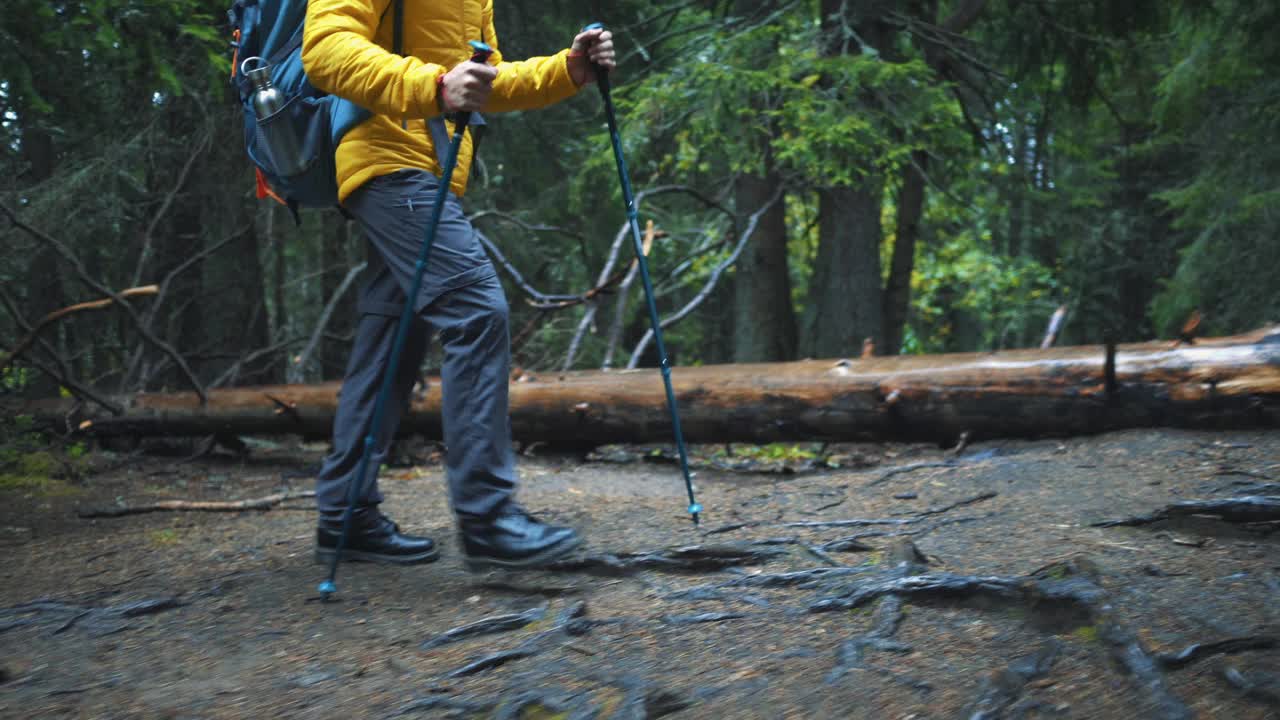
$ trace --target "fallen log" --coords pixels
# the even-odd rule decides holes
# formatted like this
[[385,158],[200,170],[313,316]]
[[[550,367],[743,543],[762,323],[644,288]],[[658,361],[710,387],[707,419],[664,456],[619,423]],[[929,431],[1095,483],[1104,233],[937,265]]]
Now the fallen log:
[[[1002,352],[674,368],[673,377],[685,438],[692,442],[919,440],[951,444],[968,431],[970,439],[1078,435],[1136,427],[1238,428],[1280,425],[1280,325],[1246,335],[1198,340],[1195,345],[1171,346],[1169,342]],[[83,432],[98,435],[308,434],[323,437],[329,433],[341,386],[330,384],[214,390],[204,405],[190,393],[145,394],[119,399],[128,412],[116,418],[64,399],[33,402],[22,411],[46,422],[64,423],[70,414]],[[527,373],[511,384],[512,429],[516,440],[585,447],[620,442],[667,442],[671,436],[670,419],[658,369]],[[441,438],[440,383],[431,379],[402,422],[402,432]]]

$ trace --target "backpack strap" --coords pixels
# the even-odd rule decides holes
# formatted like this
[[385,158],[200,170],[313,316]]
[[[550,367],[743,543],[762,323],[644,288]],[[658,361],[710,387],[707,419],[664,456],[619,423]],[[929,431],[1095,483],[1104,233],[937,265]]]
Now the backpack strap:
[[404,0],[393,0],[394,7],[393,14],[393,52],[397,55],[402,55],[403,39]]
[[[448,129],[442,116],[436,116],[425,123],[435,151],[437,161],[442,168],[445,163],[444,157],[451,142]],[[393,0],[393,53],[397,55],[403,55],[404,0]],[[486,124],[479,113],[472,113],[472,125],[482,127]],[[475,148],[473,152],[478,151],[479,136],[477,132],[478,127],[471,127]],[[407,128],[407,120],[402,120],[402,128]]]

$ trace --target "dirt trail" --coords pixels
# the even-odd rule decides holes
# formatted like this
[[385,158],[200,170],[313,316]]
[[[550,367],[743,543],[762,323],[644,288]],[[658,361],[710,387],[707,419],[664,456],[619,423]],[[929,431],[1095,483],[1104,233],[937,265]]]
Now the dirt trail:
[[[129,467],[106,467],[83,482],[0,494],[0,716],[124,718],[388,718],[393,717],[672,718],[1280,718],[1280,538],[1273,523],[1249,526],[1196,517],[1136,527],[1098,528],[1093,522],[1145,514],[1181,500],[1279,494],[1280,438],[1278,433],[1143,431],[1072,440],[975,444],[957,460],[929,447],[868,445],[840,449],[850,466],[791,474],[699,470],[698,483],[707,518],[699,531],[687,520],[678,469],[663,463],[585,461],[579,457],[521,457],[522,500],[539,514],[584,530],[586,560],[556,572],[472,576],[458,560],[438,462],[384,472],[385,510],[408,529],[436,536],[445,556],[436,564],[407,568],[345,564],[339,578],[339,603],[321,604],[314,597],[324,569],[312,563],[313,517],[304,499],[267,512],[151,514],[110,519],[80,520],[77,510],[162,499],[236,500],[307,488],[322,447],[259,446],[247,460],[138,458]],[[525,612],[527,623],[507,618],[500,632],[431,640],[456,627],[491,617]]]

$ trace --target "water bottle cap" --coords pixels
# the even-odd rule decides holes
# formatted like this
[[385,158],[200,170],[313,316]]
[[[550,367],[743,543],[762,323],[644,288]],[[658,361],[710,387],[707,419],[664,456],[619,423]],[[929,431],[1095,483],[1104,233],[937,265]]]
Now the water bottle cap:
[[[254,56],[245,59],[240,66],[240,70],[241,74],[250,79],[255,81],[269,73],[271,66],[264,60],[260,57]],[[251,70],[247,66],[252,62],[257,62],[259,65]]]

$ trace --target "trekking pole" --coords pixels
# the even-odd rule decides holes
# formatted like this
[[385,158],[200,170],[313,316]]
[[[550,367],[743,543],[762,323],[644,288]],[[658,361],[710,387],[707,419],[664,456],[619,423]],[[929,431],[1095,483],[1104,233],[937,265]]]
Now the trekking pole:
[[[373,454],[402,353],[413,318],[415,301],[420,291],[427,263],[443,210],[465,133],[470,121],[470,111],[456,112],[454,134],[442,168],[441,185],[432,206],[432,211],[410,289],[399,322],[388,366],[385,370],[368,432],[364,439],[362,454],[355,473],[349,481],[347,502],[338,543],[329,567],[328,577],[318,587],[322,599],[326,600],[337,591],[336,582],[337,567],[343,550],[348,542],[355,506],[366,483],[365,476],[369,471],[370,459]],[[485,64],[493,51],[486,43],[471,40],[470,45],[474,52],[470,61]],[[376,479],[378,468],[372,467],[371,476]]]
[[[658,354],[681,467],[689,501],[688,511],[695,525],[698,525],[702,507],[696,500],[674,391],[671,379],[670,364],[663,339],[662,330],[637,218],[637,210],[622,147],[614,108],[611,98],[611,88],[607,69],[595,64],[597,82],[602,98],[633,240],[633,244],[647,301],[649,315]],[[583,30],[603,29],[603,23],[592,23]]]

